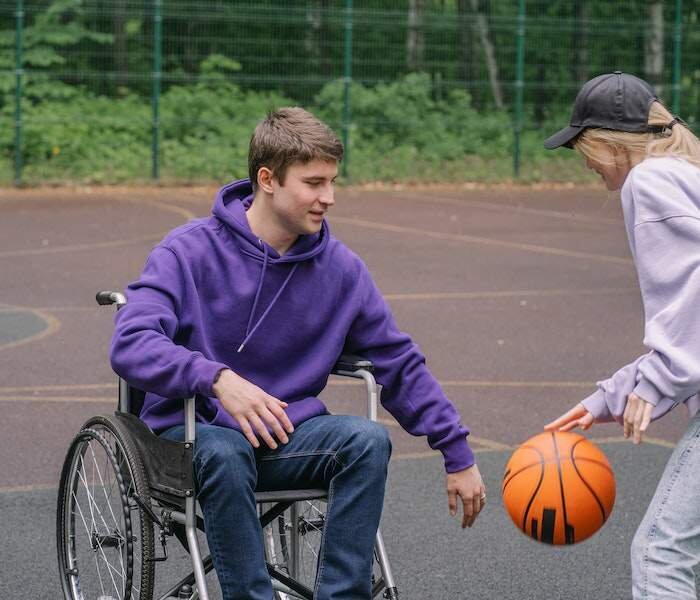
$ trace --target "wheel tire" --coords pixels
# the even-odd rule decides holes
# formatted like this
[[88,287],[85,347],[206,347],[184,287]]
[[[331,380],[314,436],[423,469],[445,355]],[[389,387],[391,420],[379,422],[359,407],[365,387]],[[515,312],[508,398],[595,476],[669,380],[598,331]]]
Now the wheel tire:
[[57,548],[60,575],[65,598],[72,600],[151,600],[153,592],[154,559],[154,534],[152,521],[133,498],[135,494],[148,507],[151,503],[148,483],[141,459],[125,427],[117,419],[97,416],[87,421],[70,445],[62,471],[58,496],[57,517]]

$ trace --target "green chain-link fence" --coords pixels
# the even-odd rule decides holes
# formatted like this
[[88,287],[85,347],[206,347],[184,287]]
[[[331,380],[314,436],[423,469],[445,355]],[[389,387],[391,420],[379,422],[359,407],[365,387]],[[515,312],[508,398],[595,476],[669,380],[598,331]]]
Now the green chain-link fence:
[[541,139],[566,122],[573,97],[581,83],[594,75],[619,69],[640,75],[655,84],[665,102],[694,126],[700,119],[700,0],[383,0],[311,0],[290,2],[215,0],[0,0],[0,182],[164,180],[215,180],[245,175],[247,143],[254,124],[272,107],[290,104],[304,105],[329,122],[343,138],[349,151],[343,173],[352,180],[537,179],[565,179],[579,176],[566,155],[544,156]]

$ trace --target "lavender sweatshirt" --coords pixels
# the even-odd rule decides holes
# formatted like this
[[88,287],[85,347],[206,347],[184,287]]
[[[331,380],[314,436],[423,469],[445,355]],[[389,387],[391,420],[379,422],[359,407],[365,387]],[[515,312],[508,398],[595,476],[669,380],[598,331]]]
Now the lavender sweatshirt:
[[598,382],[598,390],[583,401],[583,406],[599,421],[622,421],[627,395],[633,392],[655,406],[651,418],[659,418],[680,403],[685,403],[692,417],[700,407],[700,169],[677,157],[648,158],[631,170],[621,190],[621,200],[629,243],[638,274],[644,309],[644,344],[650,351],[618,371],[609,379]]
[[425,358],[407,334],[401,332],[362,260],[331,234],[325,220],[318,234],[301,236],[284,256],[254,236],[247,222],[246,209],[252,201],[252,189],[247,179],[224,186],[217,195],[211,217],[195,220],[174,230],[152,250],[139,280],[129,285],[127,292],[128,304],[117,313],[110,355],[114,371],[136,387],[147,392],[140,417],[157,433],[184,421],[182,402],[174,399],[196,395],[197,421],[239,429],[237,423],[223,408],[211,390],[214,376],[225,367],[289,404],[286,412],[294,425],[328,411],[318,396],[325,386],[331,369],[342,352],[357,353],[373,361],[378,383],[382,384],[381,403],[411,435],[426,435],[430,446],[443,453],[446,471],[453,472],[472,466],[475,458],[466,440],[468,429],[460,423],[459,415],[425,365]]

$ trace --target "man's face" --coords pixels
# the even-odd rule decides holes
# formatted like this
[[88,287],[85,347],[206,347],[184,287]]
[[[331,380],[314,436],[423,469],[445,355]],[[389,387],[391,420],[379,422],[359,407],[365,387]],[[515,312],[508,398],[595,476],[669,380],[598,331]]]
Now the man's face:
[[316,233],[320,230],[325,214],[334,203],[334,185],[338,170],[336,161],[315,160],[305,164],[297,163],[290,165],[287,169],[283,186],[276,177],[272,178],[273,195],[271,205],[272,211],[279,224],[292,235],[304,235]]

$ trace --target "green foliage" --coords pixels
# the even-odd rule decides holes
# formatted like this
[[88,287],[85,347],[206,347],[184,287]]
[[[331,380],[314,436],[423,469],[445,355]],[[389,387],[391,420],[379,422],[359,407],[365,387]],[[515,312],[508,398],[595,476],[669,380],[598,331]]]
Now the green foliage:
[[[495,181],[511,178],[512,125],[506,112],[474,110],[466,92],[455,90],[436,100],[433,83],[426,74],[410,74],[400,80],[371,88],[354,83],[350,162],[353,181]],[[151,158],[151,103],[133,94],[115,100],[83,93],[77,97],[34,103],[26,108],[23,154],[26,180],[35,183],[67,180],[102,183],[149,179]],[[247,176],[247,157],[249,138],[255,125],[270,110],[295,103],[278,93],[245,91],[231,81],[229,73],[237,67],[216,57],[203,63],[197,83],[171,87],[161,98],[161,175],[167,181],[219,181]],[[580,179],[587,176],[575,156],[544,154],[541,132],[526,132],[523,141],[524,181]],[[342,81],[327,83],[309,108],[340,132],[342,124]],[[0,129],[0,177],[7,181],[11,170],[13,135],[11,128]]]
[[[83,24],[83,8],[81,0],[54,0],[45,11],[38,14],[32,23],[23,30],[22,64],[26,74],[23,79],[23,98],[31,102],[38,102],[50,100],[64,100],[76,96],[80,90],[75,86],[70,85],[53,76],[51,72],[61,67],[67,62],[61,51],[85,42],[93,42],[106,45],[112,41],[112,35],[92,31]],[[0,107],[11,103],[15,88],[15,32],[11,30],[0,31]]]

